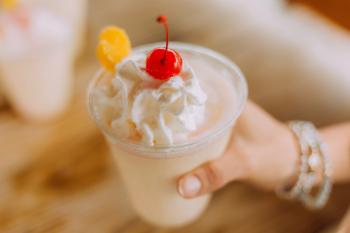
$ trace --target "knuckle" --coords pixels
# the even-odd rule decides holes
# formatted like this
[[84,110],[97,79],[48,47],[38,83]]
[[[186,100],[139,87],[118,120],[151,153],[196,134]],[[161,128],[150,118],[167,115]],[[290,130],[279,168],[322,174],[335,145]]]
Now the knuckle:
[[207,179],[209,183],[213,188],[217,188],[223,186],[225,183],[225,181],[223,173],[220,168],[216,163],[213,162],[206,166],[206,173]]

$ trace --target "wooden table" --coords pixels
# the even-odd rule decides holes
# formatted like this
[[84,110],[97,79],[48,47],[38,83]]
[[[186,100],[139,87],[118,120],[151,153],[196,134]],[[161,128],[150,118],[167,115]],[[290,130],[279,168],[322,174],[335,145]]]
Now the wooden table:
[[280,200],[271,193],[265,193],[240,184],[231,184],[224,189],[216,193],[210,206],[203,216],[195,223],[184,228],[168,230],[156,228],[144,222],[137,217],[131,208],[117,170],[102,136],[88,116],[85,105],[85,91],[88,79],[92,76],[97,68],[97,64],[91,55],[77,63],[77,74],[74,101],[68,113],[55,123],[40,125],[27,124],[14,116],[9,109],[2,110],[0,116],[0,233],[42,233],[46,232],[75,233],[127,233],[150,233],[173,232],[196,233],[222,233],[231,232],[240,233],[277,232],[292,233],[315,232],[336,220],[344,213],[349,202],[350,190],[344,186],[337,187],[327,208],[318,212],[310,212],[304,209],[301,205]]

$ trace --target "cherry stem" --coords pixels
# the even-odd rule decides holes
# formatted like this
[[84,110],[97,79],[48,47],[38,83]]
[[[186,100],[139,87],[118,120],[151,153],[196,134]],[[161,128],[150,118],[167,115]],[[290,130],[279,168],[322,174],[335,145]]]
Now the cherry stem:
[[162,15],[161,14],[158,18],[157,16],[157,22],[163,24],[165,29],[166,37],[166,46],[163,57],[161,60],[162,65],[165,61],[166,59],[167,49],[168,51],[169,37],[169,29],[166,16]]

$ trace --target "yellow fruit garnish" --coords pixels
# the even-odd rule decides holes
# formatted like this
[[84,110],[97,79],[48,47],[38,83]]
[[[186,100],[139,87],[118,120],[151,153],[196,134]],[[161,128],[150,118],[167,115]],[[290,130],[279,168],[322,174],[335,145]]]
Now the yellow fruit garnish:
[[115,65],[119,63],[123,59],[128,56],[131,50],[131,44],[129,39],[126,33],[123,29],[114,26],[110,26],[102,30],[99,36],[99,42],[97,48],[97,56],[101,63],[107,70],[111,71],[115,71]]
[[17,0],[1,0],[1,8],[2,8],[6,10],[10,10],[16,7],[17,5]]

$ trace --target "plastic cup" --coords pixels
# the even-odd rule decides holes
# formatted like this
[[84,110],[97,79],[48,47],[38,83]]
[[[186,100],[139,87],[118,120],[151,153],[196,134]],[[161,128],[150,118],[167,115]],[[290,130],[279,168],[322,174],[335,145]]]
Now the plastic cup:
[[72,39],[73,46],[72,53],[75,58],[82,52],[85,42],[86,26],[88,6],[88,0],[26,0],[30,3],[37,5],[46,7],[57,14],[61,16],[67,20],[70,24],[73,30],[73,41]]
[[62,113],[68,105],[72,93],[72,80],[73,68],[71,52],[71,34],[67,32],[67,36],[61,38],[51,42],[43,44],[42,47],[30,49],[21,53],[0,55],[0,84],[7,99],[17,112],[25,118],[34,121],[51,119]]
[[[210,193],[193,199],[186,199],[180,196],[176,189],[176,182],[179,177],[206,162],[219,158],[224,152],[230,139],[233,126],[235,121],[241,113],[247,98],[247,87],[246,82],[238,67],[225,57],[211,50],[194,45],[172,42],[171,47],[185,56],[186,61],[193,59],[202,59],[199,63],[203,62],[203,69],[213,68],[209,71],[216,75],[215,79],[224,78],[228,80],[225,90],[231,90],[236,99],[231,106],[223,106],[228,116],[218,127],[195,140],[172,146],[161,146],[151,147],[142,145],[117,137],[112,130],[101,122],[101,116],[96,109],[93,92],[96,87],[107,79],[114,78],[101,71],[91,82],[88,92],[89,110],[94,120],[102,131],[108,142],[115,158],[121,175],[130,197],[133,206],[138,214],[146,221],[159,226],[168,227],[175,227],[184,225],[197,219],[207,206],[211,197]],[[156,47],[161,47],[163,44],[153,44],[135,48],[133,54],[146,53]],[[199,67],[194,67],[194,71],[200,79]],[[219,94],[221,90],[216,90]]]

